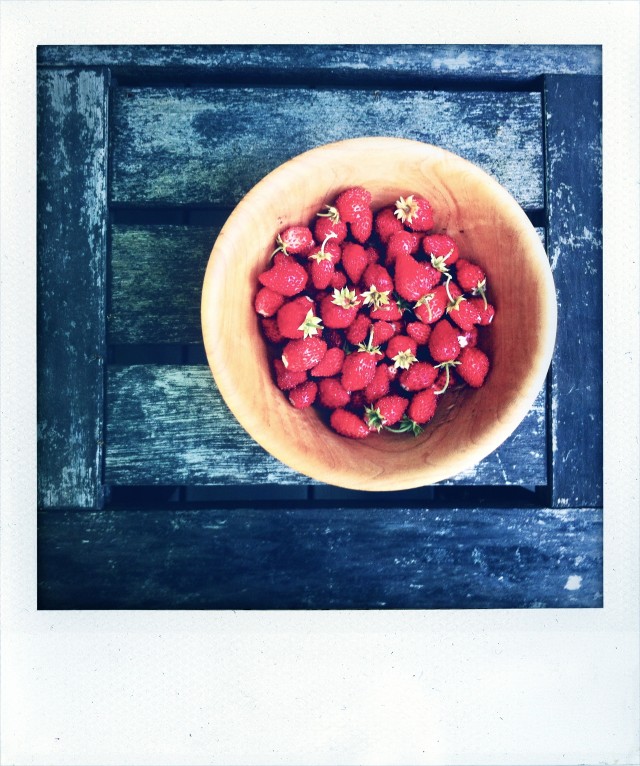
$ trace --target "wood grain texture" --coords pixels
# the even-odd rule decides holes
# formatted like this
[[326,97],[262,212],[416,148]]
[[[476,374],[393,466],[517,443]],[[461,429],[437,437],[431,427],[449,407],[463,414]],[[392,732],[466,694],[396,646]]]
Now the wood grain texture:
[[[108,338],[110,343],[119,344],[194,344],[203,342],[200,316],[200,298],[205,270],[212,247],[219,233],[219,227],[184,226],[178,225],[113,225],[111,231],[110,308],[108,318]],[[541,243],[545,242],[545,229],[537,228]]]
[[206,205],[233,206],[266,174],[291,157],[317,146],[348,138],[370,135],[397,136],[439,145],[461,155],[482,167],[504,185],[526,209],[543,207],[543,168],[541,102],[540,93],[447,92],[407,90],[391,91],[314,88],[175,88],[115,88],[113,95],[113,154],[111,200],[119,205]]
[[208,77],[232,78],[241,75],[273,81],[281,78],[320,79],[333,83],[347,81],[420,84],[422,78],[490,80],[497,82],[518,82],[551,73],[563,74],[601,74],[601,47],[592,45],[305,45],[282,45],[96,46],[38,46],[38,64],[57,65],[109,66],[116,75],[139,78]]
[[602,606],[602,515],[600,510],[500,509],[338,509],[301,507],[288,510],[235,510],[59,512],[41,513],[39,518],[38,609],[294,609],[597,608]]
[[593,77],[559,77],[546,78],[545,94],[548,242],[548,250],[557,291],[559,321],[556,351],[552,367],[551,410],[553,462],[552,492],[554,505],[559,507],[600,506],[603,497],[602,266],[602,193],[601,79]]
[[[109,367],[107,377],[106,482],[115,485],[161,484],[174,485],[220,484],[230,486],[262,483],[285,484],[313,484],[309,478],[288,468],[263,450],[244,430],[229,411],[216,388],[207,366],[132,365],[124,367]],[[476,466],[451,480],[446,484],[509,485],[543,486],[546,482],[545,391],[541,391],[532,408],[519,428],[501,447]]]
[[103,385],[104,381],[107,220],[107,147],[108,83],[106,73],[97,71],[41,69],[38,74],[38,128],[37,139],[38,165],[38,317],[37,321],[38,363],[38,503],[44,507],[96,508],[102,503]]

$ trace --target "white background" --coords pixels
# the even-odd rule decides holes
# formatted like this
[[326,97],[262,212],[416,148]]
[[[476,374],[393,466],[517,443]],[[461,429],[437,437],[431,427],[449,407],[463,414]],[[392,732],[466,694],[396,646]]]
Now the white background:
[[[0,2],[1,150],[1,433],[2,698],[0,739],[3,765],[282,764],[638,764],[639,503],[638,498],[638,105],[639,5],[634,2],[443,2],[291,2]],[[37,44],[242,43],[305,41],[343,43],[515,43],[602,44],[604,57],[605,459],[605,607],[600,610],[548,610],[408,612],[36,612],[35,420],[36,377],[35,58]]]

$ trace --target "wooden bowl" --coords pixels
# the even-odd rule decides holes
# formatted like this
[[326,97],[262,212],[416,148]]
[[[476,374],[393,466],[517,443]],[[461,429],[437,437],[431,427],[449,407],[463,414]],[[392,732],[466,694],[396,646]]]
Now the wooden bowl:
[[[516,201],[492,178],[473,164],[443,149],[411,140],[369,136],[325,145],[295,157],[266,176],[240,201],[215,242],[205,275],[202,298],[202,327],[207,356],[215,381],[227,405],[248,433],[266,450],[288,466],[319,481],[357,490],[399,490],[436,483],[468,469],[496,449],[515,429],[527,413],[544,382],[554,348],[557,308],[553,281],[546,253],[534,228]],[[483,387],[444,397],[436,415],[419,437],[382,433],[357,441],[338,436],[324,423],[316,409],[296,410],[272,381],[266,346],[253,307],[258,274],[267,267],[276,234],[288,225],[309,223],[323,206],[334,201],[340,190],[360,184],[372,192],[374,209],[393,203],[399,196],[417,192],[433,204],[436,231],[449,234],[458,241],[461,257],[468,257],[486,270],[490,300],[496,307],[496,319],[483,335],[493,365]]]

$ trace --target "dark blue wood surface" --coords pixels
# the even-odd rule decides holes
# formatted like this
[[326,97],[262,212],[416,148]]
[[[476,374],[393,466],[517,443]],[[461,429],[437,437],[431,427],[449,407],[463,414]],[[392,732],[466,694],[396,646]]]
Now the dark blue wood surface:
[[[597,46],[105,46],[39,47],[39,371],[39,608],[504,608],[602,606],[602,490],[600,50]],[[507,468],[489,460],[458,486],[436,486],[382,497],[300,482],[285,486],[240,430],[235,447],[219,435],[219,465],[203,479],[220,483],[203,488],[201,472],[172,470],[195,457],[193,439],[155,438],[168,422],[194,421],[182,382],[207,369],[193,324],[194,281],[184,283],[162,319],[157,304],[162,282],[174,282],[180,269],[166,266],[195,241],[186,262],[194,264],[211,228],[211,243],[229,211],[225,193],[235,199],[265,168],[235,162],[232,137],[223,118],[217,134],[212,116],[255,108],[265,87],[278,87],[292,110],[307,90],[338,113],[347,92],[367,99],[384,89],[384,98],[359,121],[356,133],[395,133],[398,108],[424,141],[436,138],[478,162],[506,183],[547,238],[560,309],[558,343],[545,396],[534,413],[537,444],[521,439]],[[309,120],[301,138],[304,145],[325,142]],[[429,132],[430,112],[445,105],[438,135]],[[209,141],[180,140],[205,124]],[[153,372],[160,376],[164,410],[159,412]],[[166,113],[176,117],[165,132],[157,128]],[[245,137],[257,134],[256,121],[247,120]],[[105,379],[105,353],[115,375]],[[155,243],[158,259],[144,254]],[[179,156],[178,173],[166,172]],[[105,492],[106,510],[97,509]]]

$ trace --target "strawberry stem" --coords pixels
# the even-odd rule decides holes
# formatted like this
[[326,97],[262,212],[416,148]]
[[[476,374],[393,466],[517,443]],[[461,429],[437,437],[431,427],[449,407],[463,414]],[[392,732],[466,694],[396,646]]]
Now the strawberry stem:
[[449,385],[450,381],[450,367],[456,366],[461,363],[458,361],[447,361],[442,363],[434,366],[437,368],[444,368],[446,376],[445,380],[445,384],[441,390],[434,390],[434,394],[438,396],[443,394],[447,389]]

